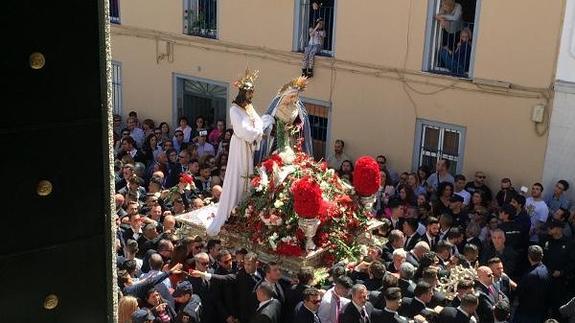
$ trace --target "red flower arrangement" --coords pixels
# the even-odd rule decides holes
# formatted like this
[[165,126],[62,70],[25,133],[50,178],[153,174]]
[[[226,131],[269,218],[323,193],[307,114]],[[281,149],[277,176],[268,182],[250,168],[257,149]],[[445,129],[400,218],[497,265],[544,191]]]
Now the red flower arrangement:
[[294,201],[294,210],[300,217],[307,218],[315,218],[319,215],[323,202],[322,195],[322,191],[318,183],[314,181],[311,177],[306,176],[294,182],[291,188],[292,190]]
[[276,253],[280,255],[290,256],[295,257],[299,257],[303,255],[304,254],[304,250],[300,247],[296,245],[289,244],[284,242],[280,242],[277,246]]
[[255,188],[259,187],[261,183],[261,180],[260,176],[256,176],[252,178],[250,182],[252,187]]
[[186,173],[182,173],[180,176],[179,182],[183,184],[193,184],[194,182],[193,178],[190,174]]
[[353,185],[357,193],[361,196],[370,196],[376,193],[380,186],[381,181],[381,177],[379,171],[379,166],[375,160],[369,156],[363,156],[356,161],[353,176]]
[[262,166],[266,169],[267,172],[272,172],[274,164],[275,164],[279,167],[283,166],[283,162],[280,156],[276,154],[272,154],[274,155],[269,156],[266,160],[262,162]]

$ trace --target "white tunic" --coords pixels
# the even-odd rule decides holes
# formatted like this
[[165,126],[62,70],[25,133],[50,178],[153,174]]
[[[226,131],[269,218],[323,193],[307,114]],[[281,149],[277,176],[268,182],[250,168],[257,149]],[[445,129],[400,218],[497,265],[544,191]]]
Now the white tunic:
[[230,118],[234,133],[231,139],[228,159],[223,189],[217,211],[213,220],[206,228],[207,234],[211,236],[217,235],[233,209],[245,196],[249,191],[249,182],[248,178],[253,172],[253,155],[255,148],[254,142],[260,142],[263,132],[263,125],[262,120],[255,110],[252,111],[252,117],[251,119],[246,110],[235,104],[230,107]]

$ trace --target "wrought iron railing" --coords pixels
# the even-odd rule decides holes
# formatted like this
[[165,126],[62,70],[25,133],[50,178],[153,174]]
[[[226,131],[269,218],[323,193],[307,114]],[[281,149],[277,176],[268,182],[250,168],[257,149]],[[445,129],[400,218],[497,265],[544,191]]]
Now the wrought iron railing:
[[313,5],[313,1],[306,0],[302,0],[300,4],[297,30],[298,34],[297,45],[296,51],[303,52],[309,41],[309,28],[313,28],[315,26],[315,22],[318,18],[322,18],[324,22],[324,29],[326,33],[326,37],[324,39],[322,51],[318,55],[333,56],[333,33],[335,29],[334,22],[335,22],[334,17],[335,10],[333,5]]
[[191,35],[209,38],[217,38],[217,0],[186,0],[184,11],[184,33]]
[[472,48],[474,23],[470,22],[462,22],[461,27],[458,31],[451,33],[447,32],[440,24],[437,20],[434,20],[431,37],[431,52],[429,68],[429,72],[440,74],[445,74],[460,77],[468,78],[470,67],[472,63]]

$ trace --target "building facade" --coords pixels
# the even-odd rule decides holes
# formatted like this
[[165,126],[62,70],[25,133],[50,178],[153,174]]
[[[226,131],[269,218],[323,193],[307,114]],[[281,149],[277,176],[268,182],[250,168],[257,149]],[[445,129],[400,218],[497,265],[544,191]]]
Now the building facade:
[[[540,115],[549,116],[553,107],[553,90],[565,5],[564,1],[508,0],[457,0],[462,10],[462,18],[456,32],[450,34],[433,18],[441,9],[440,0],[322,0],[186,0],[180,1],[112,0],[112,54],[114,62],[114,101],[116,112],[125,116],[131,110],[137,111],[140,117],[175,123],[179,116],[205,116],[211,122],[225,117],[236,91],[230,84],[241,75],[246,66],[260,70],[254,105],[262,113],[281,85],[299,75],[308,28],[318,16],[326,22],[326,36],[320,56],[316,60],[315,75],[303,96],[311,115],[317,158],[329,153],[335,139],[344,139],[346,152],[352,156],[385,154],[392,167],[398,170],[414,169],[423,164],[434,165],[438,155],[452,160],[452,172],[472,176],[474,171],[483,170],[488,176],[488,184],[496,188],[501,177],[511,177],[515,186],[526,185],[542,179],[549,132]],[[464,29],[472,36],[456,68],[445,64],[441,57],[444,46],[455,52]]]
[[[558,180],[565,179],[574,186],[575,162],[575,1],[567,0],[560,45],[554,90],[554,96],[552,112],[550,119],[550,129],[545,159],[543,181],[546,189],[550,191]],[[566,192],[571,199],[575,199],[575,189],[572,188]]]

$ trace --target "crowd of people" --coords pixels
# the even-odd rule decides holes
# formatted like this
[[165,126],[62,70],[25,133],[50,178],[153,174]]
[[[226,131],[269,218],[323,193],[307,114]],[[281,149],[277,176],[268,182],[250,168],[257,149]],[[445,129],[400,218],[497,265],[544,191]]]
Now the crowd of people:
[[[382,182],[372,214],[385,224],[376,233],[386,237],[384,245],[371,244],[363,258],[348,262],[338,262],[330,270],[329,280],[319,283],[314,281],[314,268],[303,267],[295,277],[288,277],[276,262],[258,262],[258,255],[245,246],[224,246],[220,240],[177,236],[175,216],[219,201],[233,129],[225,129],[225,121],[217,121],[211,129],[204,118],[198,117],[191,127],[185,117],[179,119],[178,127],[172,131],[168,124],[146,119],[140,122],[136,113],[131,112],[124,126],[120,116],[114,116],[114,148],[115,158],[118,287],[121,292],[118,310],[118,322],[212,322],[216,323],[261,322],[359,323],[394,322],[575,322],[575,250],[573,244],[574,215],[565,192],[570,188],[567,180],[558,181],[551,193],[544,192],[541,183],[532,184],[531,191],[515,190],[509,177],[502,179],[496,195],[487,185],[485,172],[477,171],[469,182],[463,174],[451,175],[449,160],[439,159],[433,171],[423,165],[415,172],[399,173],[392,169],[383,155],[375,157],[381,169]],[[353,160],[346,154],[344,140],[336,140],[333,152],[326,159],[329,167],[336,169],[341,178],[353,182]],[[191,184],[182,183],[180,179],[185,174],[193,178]],[[465,275],[454,275],[460,268],[469,269]]]

